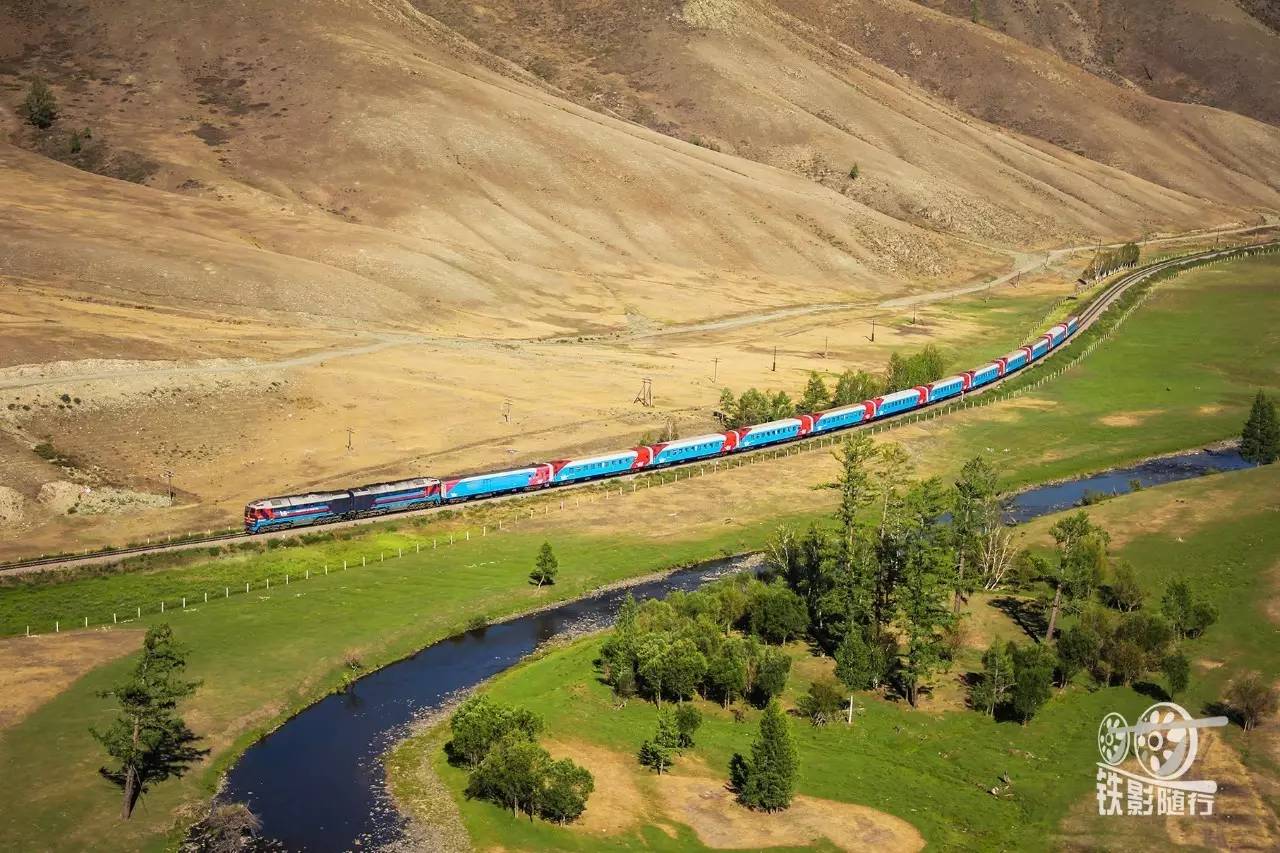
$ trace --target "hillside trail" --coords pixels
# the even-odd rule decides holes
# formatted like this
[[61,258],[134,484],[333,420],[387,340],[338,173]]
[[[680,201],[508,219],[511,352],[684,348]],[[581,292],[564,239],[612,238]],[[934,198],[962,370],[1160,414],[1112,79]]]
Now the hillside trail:
[[[1022,275],[1046,267],[1060,257],[1091,249],[1118,247],[1120,243],[1098,244],[1091,243],[1030,253],[1012,252],[1013,264],[1009,271],[995,278],[942,290],[892,298],[875,303],[843,302],[793,306],[687,324],[672,324],[653,329],[643,329],[604,335],[520,339],[447,337],[404,333],[376,332],[363,333],[372,340],[360,345],[323,350],[276,360],[220,359],[184,365],[148,362],[114,362],[98,359],[82,370],[69,369],[80,363],[65,363],[56,367],[49,365],[21,365],[0,370],[0,390],[33,388],[47,385],[133,378],[168,379],[270,370],[285,370],[316,365],[336,359],[372,354],[400,346],[421,345],[470,348],[543,344],[566,340],[619,342],[742,328],[796,317],[852,309],[889,310],[929,305],[996,288]],[[1280,215],[1262,214],[1262,224],[1200,231],[1137,241],[1140,245],[1152,245],[1262,230],[1280,224]]]

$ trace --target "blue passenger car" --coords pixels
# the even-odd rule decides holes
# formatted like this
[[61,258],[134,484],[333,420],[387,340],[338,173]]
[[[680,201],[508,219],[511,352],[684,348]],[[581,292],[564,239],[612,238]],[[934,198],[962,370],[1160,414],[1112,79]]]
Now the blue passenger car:
[[[660,466],[690,461],[715,456],[723,450],[725,443],[725,436],[721,432],[672,441],[663,445],[653,458],[653,466]],[[654,445],[655,449],[660,445]]]
[[996,379],[1000,376],[1000,365],[996,362],[992,362],[984,365],[973,372],[973,378],[971,382],[971,390],[986,384]]
[[550,465],[540,465],[521,469],[480,475],[453,480],[442,481],[441,496],[443,501],[454,501],[518,491],[532,486],[545,484],[549,478]]
[[555,472],[551,482],[558,484],[573,482],[624,473],[633,468],[637,454],[634,449],[622,452],[581,459],[557,461],[550,464]]
[[928,402],[932,403],[959,395],[964,389],[965,378],[962,374],[936,381],[929,386],[928,397]]
[[884,417],[913,409],[921,405],[921,392],[916,389],[903,390],[876,399],[876,417]]
[[738,445],[738,449],[746,449],[763,446],[797,437],[800,433],[801,421],[797,418],[790,418],[744,428],[739,431],[742,436]]
[[857,404],[830,410],[816,416],[813,432],[818,433],[848,427],[861,422],[868,417],[868,402],[863,402]]

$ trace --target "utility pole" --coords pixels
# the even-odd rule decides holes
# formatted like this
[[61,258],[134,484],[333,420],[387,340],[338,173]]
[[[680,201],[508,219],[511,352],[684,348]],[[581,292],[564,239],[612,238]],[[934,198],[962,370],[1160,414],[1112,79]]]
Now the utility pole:
[[824,360],[828,358],[829,352],[829,336],[824,336],[824,347],[823,356]]
[[777,359],[777,346],[775,345],[773,349],[773,358],[771,371],[776,373]]
[[166,478],[168,495],[170,505],[172,505],[174,497],[173,484],[172,486],[173,470],[166,469],[163,473]]
[[713,383],[718,383],[718,357],[713,358]]
[[348,427],[346,428],[347,436],[347,442],[346,449],[349,454],[353,449],[353,442],[352,442],[354,431],[352,428]]
[[873,342],[875,341],[876,319],[872,317],[871,322],[871,330],[870,341]]
[[502,403],[501,413],[504,423],[510,423],[511,419],[512,401],[508,399]]
[[638,403],[646,407],[653,407],[652,378],[644,378],[642,381],[642,386],[633,402]]

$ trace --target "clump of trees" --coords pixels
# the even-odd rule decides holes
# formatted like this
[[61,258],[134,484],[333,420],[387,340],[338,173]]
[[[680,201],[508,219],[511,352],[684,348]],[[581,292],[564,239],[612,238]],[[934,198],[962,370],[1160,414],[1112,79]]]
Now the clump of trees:
[[21,106],[21,112],[28,123],[42,130],[50,128],[58,116],[59,111],[56,99],[50,87],[42,80],[37,78],[33,80],[29,88],[28,93]]
[[1115,250],[1099,251],[1081,274],[1081,279],[1087,281],[1095,281],[1108,275],[1118,270],[1130,268],[1137,265],[1140,258],[1140,250],[1137,244],[1130,242]]
[[555,583],[558,572],[558,561],[553,552],[552,548],[548,542],[543,542],[535,562],[535,567],[529,574],[530,582],[535,584],[539,588],[544,584],[551,585]]
[[863,371],[847,370],[838,376],[835,388],[830,390],[821,374],[812,371],[798,403],[783,391],[772,393],[751,387],[737,396],[728,388],[722,390],[718,409],[726,426],[732,428],[790,417],[798,413],[810,413],[833,407],[853,404],[894,391],[930,383],[944,377],[947,365],[945,355],[931,343],[919,352],[909,356],[892,353],[882,375],[876,375]]
[[730,784],[737,794],[739,802],[752,809],[773,812],[787,808],[794,797],[798,764],[798,752],[790,725],[778,702],[774,700],[768,703],[762,716],[758,735],[752,746],[750,759],[735,752],[729,764]]
[[175,641],[170,625],[164,624],[149,628],[144,639],[142,653],[127,680],[100,694],[105,698],[114,698],[120,707],[119,714],[105,730],[89,729],[114,761],[113,765],[101,767],[100,774],[123,790],[121,818],[130,818],[138,799],[153,785],[171,777],[182,777],[193,762],[208,752],[193,746],[197,739],[176,711],[178,702],[193,693],[201,682],[182,679],[186,664],[186,650]]
[[543,719],[527,709],[497,703],[483,693],[465,700],[450,718],[451,737],[445,748],[452,763],[471,768],[465,796],[490,801],[510,809],[513,815],[525,814],[561,824],[573,821],[581,814],[594,787],[591,773],[568,759],[554,760],[536,740],[544,727]]
[[1260,390],[1254,400],[1249,417],[1243,429],[1240,450],[1242,457],[1250,462],[1261,465],[1274,463],[1280,456],[1280,418],[1278,418],[1275,403]]
[[676,592],[661,600],[649,600],[640,605],[628,597],[620,609],[615,627],[602,646],[599,663],[606,680],[622,703],[637,694],[661,707],[664,701],[679,702],[697,696],[721,702],[725,707],[741,699],[750,699],[761,705],[783,691],[790,671],[791,657],[775,646],[803,635],[808,627],[804,603],[784,585],[736,576],[689,593]]

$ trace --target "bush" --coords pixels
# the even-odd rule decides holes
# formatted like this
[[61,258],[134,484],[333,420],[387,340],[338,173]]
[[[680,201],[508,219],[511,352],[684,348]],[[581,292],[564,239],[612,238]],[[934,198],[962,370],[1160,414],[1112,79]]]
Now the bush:
[[58,108],[56,100],[50,88],[40,78],[32,81],[27,95],[21,106],[21,112],[29,124],[41,129],[46,129],[52,126],[58,115]]
[[844,704],[846,696],[834,679],[826,678],[813,681],[808,692],[798,700],[797,706],[800,713],[809,719],[814,726],[822,726],[834,719]]
[[1244,731],[1251,731],[1262,719],[1275,713],[1280,702],[1276,689],[1256,673],[1248,673],[1237,678],[1229,685],[1226,696],[1229,706],[1239,718]]

